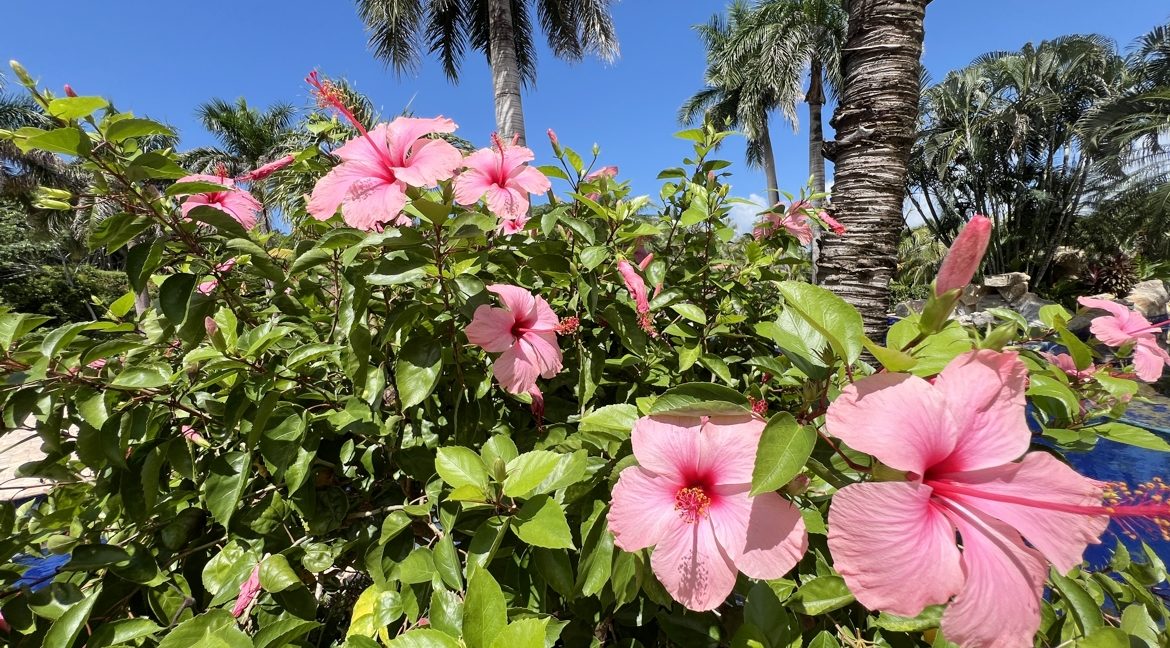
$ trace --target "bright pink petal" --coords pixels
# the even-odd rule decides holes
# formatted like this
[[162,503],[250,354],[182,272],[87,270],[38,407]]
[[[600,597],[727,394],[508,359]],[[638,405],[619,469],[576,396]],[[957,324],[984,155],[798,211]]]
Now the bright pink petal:
[[699,469],[700,473],[710,476],[714,485],[750,485],[759,441],[766,423],[762,418],[748,413],[741,416],[727,416],[710,419],[701,427]]
[[502,388],[511,393],[518,394],[527,392],[534,387],[540,370],[536,363],[524,353],[523,348],[519,345],[514,345],[497,357],[492,366],[493,373]]
[[1133,352],[1133,361],[1136,373],[1140,379],[1146,382],[1155,382],[1160,379],[1165,366],[1170,364],[1170,355],[1158,345],[1153,336],[1146,336],[1138,339]]
[[241,585],[237,599],[232,611],[233,616],[238,618],[246,612],[261,590],[260,577],[260,567],[258,564],[253,570],[250,575]]
[[883,610],[903,616],[917,616],[926,606],[944,603],[961,589],[964,579],[952,524],[931,501],[931,488],[916,482],[873,482],[847,486],[837,491],[830,506],[828,542],[836,570],[840,573],[859,602],[872,610]]
[[522,318],[530,312],[534,307],[537,299],[527,290],[521,287],[503,284],[493,284],[487,286],[487,290],[498,295],[505,305],[514,315],[518,319]]
[[712,507],[710,514],[717,539],[738,569],[749,577],[761,579],[780,578],[794,567],[807,550],[808,542],[805,524],[798,509],[778,494],[771,492],[752,497],[748,497],[748,486],[720,498],[719,505]]
[[711,524],[704,520],[694,524],[680,524],[672,526],[655,548],[651,556],[651,564],[653,571],[672,598],[691,610],[700,611],[712,610],[722,604],[731,593],[735,585],[737,570],[730,558],[720,547],[716,541]]
[[946,366],[934,382],[934,388],[944,396],[949,411],[959,431],[954,451],[935,469],[941,471],[973,470],[1001,465],[1018,459],[1028,448],[1031,436],[1025,417],[1025,392],[1027,384],[1027,369],[1016,353],[976,350],[959,355]]
[[376,231],[379,225],[393,221],[399,216],[408,199],[399,183],[387,183],[379,179],[367,178],[351,183],[341,210],[345,222],[354,228],[367,231]]
[[634,456],[642,467],[654,473],[682,481],[687,477],[696,474],[699,461],[701,418],[693,416],[654,415],[641,417],[635,422],[632,432],[632,443]]
[[[432,118],[398,117],[384,127],[383,131],[390,157],[394,164],[402,167],[402,161],[406,159],[409,153],[417,153],[415,146],[418,141],[428,135],[440,133],[453,133],[457,128],[456,124],[451,119],[440,116]],[[423,140],[427,141],[438,141],[451,146],[442,140]]]
[[830,404],[826,416],[826,427],[829,433],[855,449],[872,455],[890,467],[919,474],[949,455],[956,442],[956,426],[949,412],[944,397],[923,379],[912,375],[887,373],[869,376],[845,387],[839,397]]
[[[1083,476],[1045,452],[1030,452],[1019,462],[976,471],[938,476],[936,492],[947,499],[958,502],[968,509],[976,510],[1010,525],[1063,573],[1080,564],[1086,545],[1098,543],[1109,521],[1108,515],[1089,515],[1076,511],[1076,507],[1101,507],[1102,489],[1093,481]],[[946,492],[949,481],[970,493]],[[1025,503],[1051,504],[1052,508]],[[980,498],[974,491],[989,495]],[[1053,510],[1062,506],[1072,510]]]
[[1132,312],[1129,308],[1122,304],[1110,300],[1085,297],[1079,297],[1078,303],[1085,308],[1103,310],[1122,321],[1128,320]]
[[327,220],[335,214],[342,203],[346,199],[351,185],[367,176],[359,167],[343,163],[335,167],[317,182],[307,203],[307,210],[316,220]]
[[531,328],[540,330],[551,331],[556,329],[560,322],[559,318],[551,308],[546,300],[540,297],[536,297],[534,311],[535,321],[531,326]]
[[221,200],[221,208],[230,215],[246,229],[252,229],[256,224],[256,214],[263,209],[263,205],[245,190],[235,189],[225,193]]
[[1093,319],[1090,325],[1090,332],[1103,343],[1115,347],[1120,347],[1134,338],[1125,328],[1125,322],[1117,317],[1109,316],[1103,316]]
[[510,311],[502,308],[495,308],[485,304],[479,306],[473,314],[472,322],[468,326],[465,332],[470,343],[477,345],[489,352],[496,353],[505,351],[513,345],[516,339],[512,336],[511,329],[515,322],[514,314]]
[[473,205],[478,202],[489,189],[496,186],[490,175],[476,168],[468,168],[457,176],[454,183],[455,201],[461,205]]
[[389,160],[388,133],[388,124],[382,123],[369,130],[369,137],[360,135],[349,140],[341,146],[333,150],[333,154],[346,162],[353,164],[357,163],[368,170],[379,169],[387,169]]
[[534,167],[526,167],[511,177],[511,183],[523,190],[532,193],[544,193],[551,189],[551,182],[544,174]]
[[[962,590],[943,614],[941,628],[946,639],[967,648],[1030,648],[1040,624],[1040,599],[1047,573],[1047,563],[1038,552],[1025,546],[1016,532],[1000,522],[976,517],[967,512],[952,509],[947,512],[958,528],[963,544],[962,566],[966,577]],[[908,579],[906,583],[918,583]]]
[[526,215],[529,206],[529,202],[527,194],[509,186],[505,187],[493,185],[486,190],[485,199],[490,212],[502,218],[516,218]]
[[463,160],[462,155],[455,147],[443,140],[423,140],[415,145],[404,166],[392,167],[397,179],[412,186],[421,187],[430,187],[451,178],[462,164]]
[[517,344],[523,347],[525,356],[531,359],[537,366],[541,376],[547,379],[553,377],[563,369],[561,349],[560,351],[555,332],[544,332],[538,333],[530,332],[522,335]]
[[607,166],[604,166],[586,175],[585,180],[594,180],[602,177],[615,178],[619,172],[619,167],[615,165],[611,165]]
[[636,304],[637,312],[641,313],[645,313],[650,311],[647,289],[645,282],[642,278],[625,259],[619,259],[617,266],[627,288]]
[[615,545],[624,550],[632,552],[658,544],[671,526],[685,524],[674,507],[676,494],[683,485],[669,478],[651,473],[638,465],[624,469],[613,489],[611,508],[607,517],[609,530],[613,533]]

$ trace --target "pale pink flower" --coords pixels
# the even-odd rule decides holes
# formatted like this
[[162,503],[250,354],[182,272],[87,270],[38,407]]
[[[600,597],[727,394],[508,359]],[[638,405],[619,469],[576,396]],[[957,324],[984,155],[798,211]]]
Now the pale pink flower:
[[974,215],[963,228],[950,247],[937,275],[934,289],[936,295],[941,295],[952,290],[961,289],[968,285],[978,270],[990,241],[992,226],[992,221],[984,215]]
[[514,218],[501,218],[496,228],[498,232],[504,235],[511,235],[525,231],[529,218],[523,216]]
[[586,175],[584,179],[588,181],[603,178],[611,179],[616,178],[619,172],[619,167],[615,165],[607,165],[599,168]]
[[657,336],[650,313],[649,299],[646,285],[644,280],[625,259],[619,259],[617,266],[627,289],[635,302],[641,328],[653,337]]
[[608,523],[617,547],[632,553],[654,545],[650,567],[674,600],[695,611],[713,610],[733,591],[738,571],[757,579],[776,579],[788,572],[807,550],[807,533],[800,512],[777,493],[769,492],[753,497],[749,495],[756,451],[765,423],[760,417],[746,413],[742,415],[656,415],[639,418],[632,431],[633,453],[639,464],[623,470],[613,491]]
[[103,358],[99,358],[92,361],[87,364],[87,368],[97,371],[99,371],[105,367],[107,363],[107,360]]
[[254,568],[249,577],[241,584],[238,596],[234,607],[232,611],[233,616],[238,618],[244,614],[255,600],[261,590],[260,577],[260,566],[258,563]]
[[1155,382],[1160,378],[1166,365],[1170,364],[1170,354],[1160,347],[1157,340],[1157,334],[1165,325],[1153,325],[1141,314],[1113,301],[1083,297],[1077,300],[1083,307],[1104,310],[1111,315],[1093,318],[1089,329],[1097,339],[1111,347],[1120,347],[1128,343],[1133,343],[1133,361],[1136,373],[1141,380],[1148,382]]
[[[202,282],[196,287],[196,291],[202,295],[210,295],[218,285],[219,279],[214,277],[213,278]],[[236,258],[230,258],[214,267],[214,271],[216,274],[229,272],[236,264]]]
[[187,196],[181,206],[181,212],[185,219],[194,208],[201,205],[209,206],[224,212],[241,224],[246,229],[252,229],[257,224],[256,214],[263,209],[263,205],[247,191],[237,188],[234,180],[221,175],[203,174],[193,174],[179,179],[177,183],[196,182],[204,182],[222,185],[225,190]]
[[493,374],[506,391],[516,394],[528,392],[535,387],[537,377],[552,378],[562,370],[562,355],[556,336],[559,320],[545,300],[518,286],[495,284],[486,289],[498,295],[504,304],[503,308],[481,305],[474,312],[472,321],[466,330],[468,341],[491,353],[500,353],[492,365]]
[[981,350],[961,354],[944,368],[933,383],[909,374],[880,373],[849,384],[827,410],[826,430],[854,449],[867,453],[895,471],[905,471],[906,481],[877,481],[848,485],[835,493],[829,512],[829,545],[835,566],[857,598],[867,608],[913,618],[927,606],[951,601],[942,617],[942,631],[949,640],[967,648],[1029,646],[1040,623],[1040,603],[1049,563],[1065,573],[1081,562],[1086,545],[1097,543],[1109,520],[1100,483],[1082,476],[1046,452],[1027,452],[1031,437],[1025,418],[1026,369],[1016,354]]
[[801,206],[803,201],[792,204],[783,214],[777,211],[766,212],[762,219],[757,223],[753,231],[754,238],[758,240],[769,237],[778,231],[783,230],[795,238],[803,245],[809,245],[813,239],[812,227],[807,215]]
[[821,210],[816,217],[823,222],[827,227],[837,235],[842,235],[846,233],[846,228],[839,222],[829,215],[827,211]]
[[1084,379],[1088,378],[1097,371],[1097,367],[1091,364],[1083,370],[1077,369],[1075,361],[1071,355],[1065,353],[1059,354],[1054,354],[1046,352],[1041,352],[1040,355],[1047,361],[1060,369],[1069,376],[1078,379]]
[[452,177],[462,161],[459,151],[445,140],[427,137],[433,134],[454,132],[457,126],[452,120],[441,117],[427,119],[423,118],[400,117],[388,124],[380,124],[345,143],[332,153],[343,161],[317,182],[308,202],[308,212],[317,220],[328,220],[341,207],[344,222],[357,229],[374,232],[386,224],[409,226],[414,221],[402,211],[407,201],[406,188],[411,187],[430,187]]
[[293,163],[296,157],[290,154],[261,166],[256,169],[242,175],[236,179],[239,182],[250,182],[262,180]]
[[526,164],[534,159],[534,153],[526,147],[504,143],[498,136],[493,135],[494,147],[481,149],[469,155],[465,161],[467,167],[456,179],[454,185],[456,202],[462,205],[474,205],[484,196],[490,212],[501,219],[518,218],[526,215],[529,208],[529,194],[547,192],[552,184],[542,172]]
[[183,425],[180,431],[183,438],[192,443],[201,447],[210,447],[210,443],[192,426],[188,425]]

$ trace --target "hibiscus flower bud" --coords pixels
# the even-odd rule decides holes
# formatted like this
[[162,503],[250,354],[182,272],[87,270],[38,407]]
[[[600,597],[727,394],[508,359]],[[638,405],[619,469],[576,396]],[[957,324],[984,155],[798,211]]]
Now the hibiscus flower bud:
[[784,488],[786,493],[791,496],[798,496],[804,494],[808,490],[811,480],[807,475],[799,474],[790,481]]
[[553,149],[555,155],[559,158],[562,153],[557,135],[550,127],[547,131],[547,134]]
[[73,89],[70,84],[66,83],[64,86],[64,91],[67,97],[77,97],[78,95]]
[[989,218],[977,214],[965,226],[951,246],[942,264],[935,282],[935,295],[941,295],[956,289],[961,289],[970,283],[979,268],[990,241],[992,222]]
[[212,317],[205,317],[204,323],[206,332],[208,336],[214,336],[218,331],[218,325]]

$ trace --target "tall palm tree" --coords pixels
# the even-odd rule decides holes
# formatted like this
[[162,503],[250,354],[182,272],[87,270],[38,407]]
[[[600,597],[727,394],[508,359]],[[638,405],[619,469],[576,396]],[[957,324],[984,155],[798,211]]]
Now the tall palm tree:
[[902,208],[905,192],[907,161],[914,142],[919,100],[920,60],[924,36],[923,21],[928,0],[849,0],[844,3],[849,28],[841,56],[842,92],[831,123],[835,129],[833,207],[837,219],[849,229],[845,236],[826,238],[819,267],[822,284],[842,297],[861,312],[867,333],[880,342],[886,330],[890,280],[896,270],[898,241],[903,227]]
[[[183,161],[186,167],[201,173],[212,173],[222,166],[229,176],[238,176],[282,156],[290,150],[288,144],[294,132],[292,121],[296,114],[295,108],[286,104],[276,104],[262,111],[250,106],[243,97],[232,103],[216,98],[199,106],[197,113],[202,125],[219,141],[220,147],[199,147],[183,154]],[[258,183],[249,188],[262,203],[268,204],[264,197],[268,190],[267,183]],[[270,215],[266,206],[262,220],[265,230],[271,230]]]
[[743,131],[747,140],[746,160],[750,166],[762,168],[765,174],[769,205],[774,205],[780,201],[779,184],[769,126],[770,113],[779,109],[790,122],[795,122],[799,90],[797,70],[790,62],[762,55],[760,43],[754,40],[754,47],[745,46],[757,28],[757,10],[746,0],[735,0],[727,7],[727,16],[715,14],[704,24],[695,27],[707,52],[707,64],[704,75],[705,86],[686,101],[680,109],[679,120],[687,125],[706,120],[721,126],[725,124]]
[[617,57],[619,49],[610,13],[610,0],[436,0],[356,0],[358,12],[369,31],[369,45],[377,58],[402,73],[418,67],[422,47],[438,56],[449,80],[457,82],[467,46],[487,56],[492,73],[497,129],[506,139],[516,136],[524,143],[525,135],[521,88],[536,82],[536,55],[531,14],[532,4],[554,55],[567,61],[577,61],[592,52],[608,62]]

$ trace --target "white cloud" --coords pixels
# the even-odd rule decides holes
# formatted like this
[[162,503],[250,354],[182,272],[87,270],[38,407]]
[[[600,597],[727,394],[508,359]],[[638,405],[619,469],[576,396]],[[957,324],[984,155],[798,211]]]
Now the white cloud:
[[751,232],[753,226],[758,219],[758,214],[765,209],[766,199],[758,194],[753,193],[748,196],[747,200],[751,203],[738,203],[731,206],[728,217],[738,234]]

